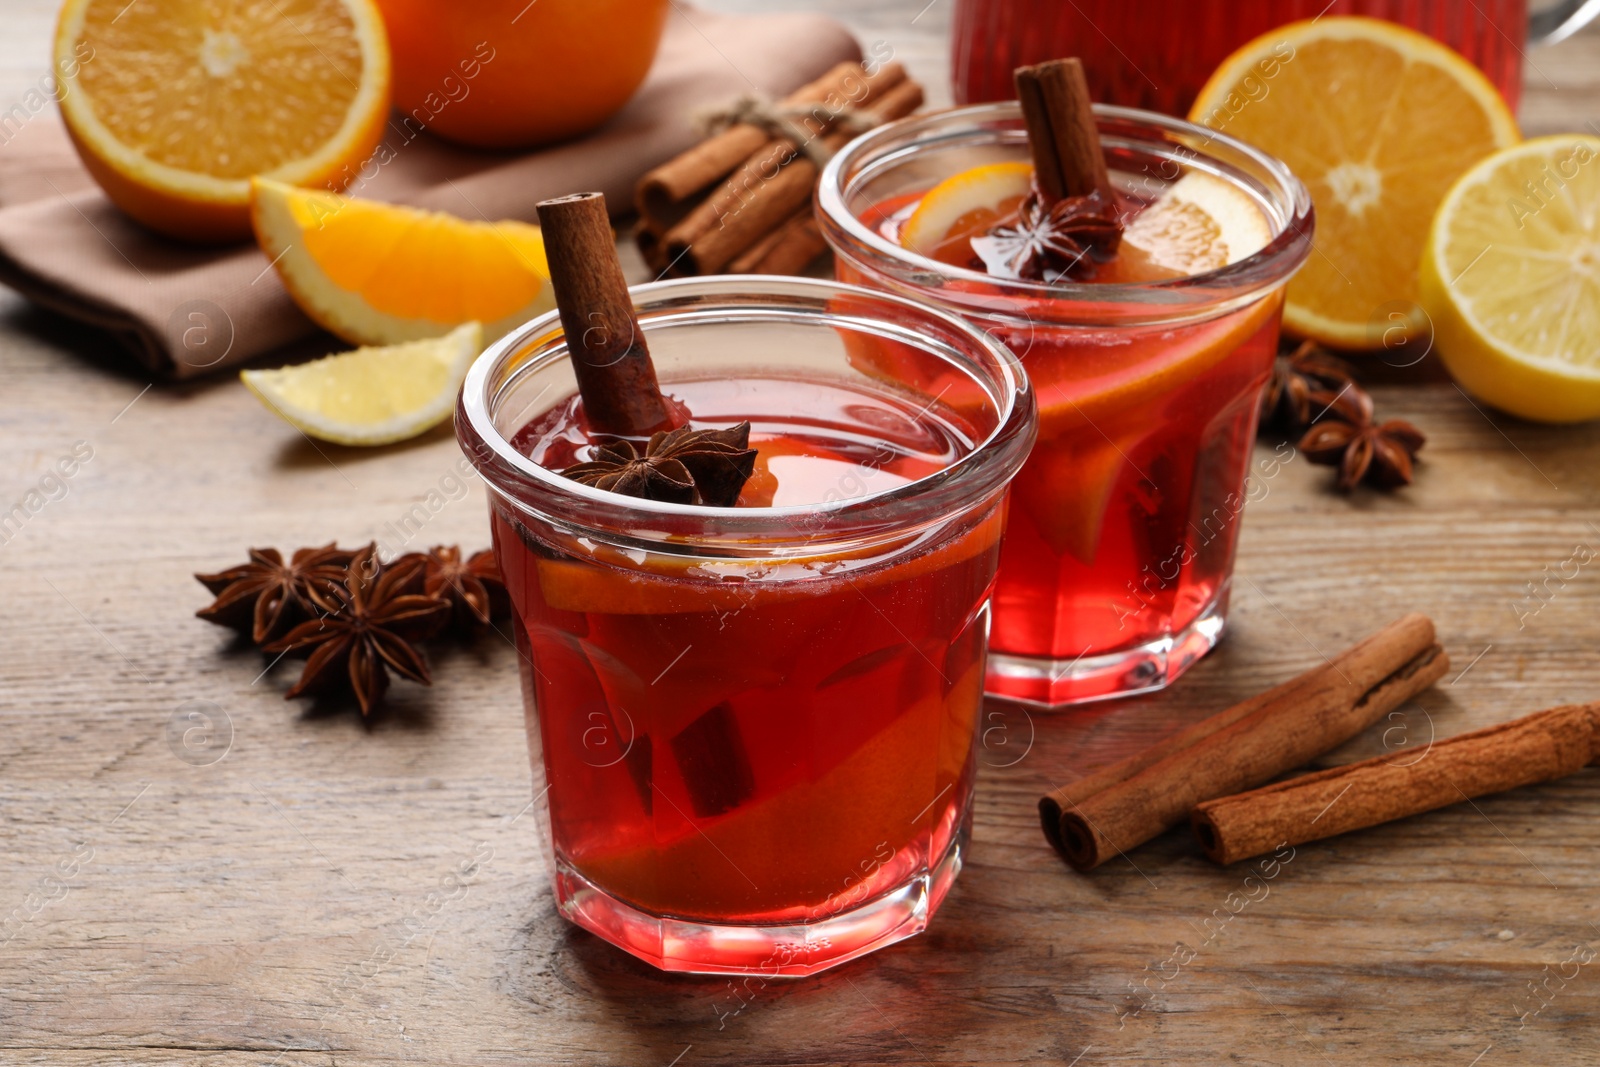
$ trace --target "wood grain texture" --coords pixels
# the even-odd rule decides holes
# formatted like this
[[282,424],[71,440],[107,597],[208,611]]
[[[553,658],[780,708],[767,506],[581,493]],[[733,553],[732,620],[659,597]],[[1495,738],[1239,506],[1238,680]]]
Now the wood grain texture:
[[[1319,762],[1336,765],[1598,694],[1600,569],[1592,564],[1524,599],[1581,546],[1600,547],[1600,427],[1542,428],[1481,411],[1442,380],[1375,388],[1380,413],[1413,421],[1429,435],[1415,488],[1392,496],[1328,493],[1332,472],[1259,446],[1256,495],[1244,523],[1230,637],[1169,693],[1053,715],[987,708],[973,858],[928,934],[820,977],[769,983],[664,977],[557,918],[527,808],[530,789],[512,647],[497,638],[436,655],[434,689],[395,684],[392,713],[365,729],[354,714],[283,701],[294,668],[273,668],[191,614],[207,600],[191,573],[234,563],[247,545],[488,543],[484,498],[447,432],[373,453],[309,444],[229,380],[152,388],[123,370],[106,341],[0,295],[0,505],[38,489],[52,498],[0,550],[0,1062],[32,1065],[625,1064],[1371,1064],[1574,1064],[1600,1061],[1600,965],[1578,962],[1600,945],[1600,771],[1577,775],[1300,848],[1273,868],[1216,869],[1179,829],[1085,877],[1068,870],[1042,840],[1033,805],[1041,792],[1297,673],[1410,609],[1432,615],[1457,670],[1445,683]],[[839,11],[868,43],[884,40],[942,103],[949,0],[785,0]],[[1590,32],[1532,57],[1524,115],[1529,133],[1577,127],[1593,117],[1600,37]],[[43,75],[54,0],[8,0],[0,51],[0,104]],[[196,709],[232,726],[229,748],[175,740]],[[58,492],[45,476],[81,440],[93,454]]]

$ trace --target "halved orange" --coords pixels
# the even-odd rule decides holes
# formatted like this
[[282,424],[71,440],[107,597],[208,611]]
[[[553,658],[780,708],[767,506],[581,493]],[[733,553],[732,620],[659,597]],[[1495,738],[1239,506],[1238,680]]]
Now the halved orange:
[[1251,41],[1224,60],[1197,96],[1189,118],[1256,145],[1282,159],[1309,187],[1317,214],[1313,253],[1289,285],[1283,324],[1292,332],[1343,348],[1381,347],[1394,305],[1416,301],[1418,269],[1431,218],[1455,180],[1477,161],[1520,139],[1515,121],[1493,85],[1468,60],[1427,36],[1386,21],[1355,17],[1326,17],[1282,26]]
[[67,0],[61,11],[54,46],[63,120],[85,166],[115,204],[135,219],[165,234],[191,240],[241,239],[249,236],[249,180],[258,174],[294,184],[342,188],[377,146],[389,113],[390,59],[383,23],[372,0],[274,0],[264,3],[214,3],[200,0]]
[[252,215],[258,241],[295,301],[316,323],[350,342],[366,345],[382,345],[442,335],[469,321],[482,322],[485,343],[554,306],[541,230],[519,221],[473,222],[442,213],[292,187],[276,181],[256,179]]

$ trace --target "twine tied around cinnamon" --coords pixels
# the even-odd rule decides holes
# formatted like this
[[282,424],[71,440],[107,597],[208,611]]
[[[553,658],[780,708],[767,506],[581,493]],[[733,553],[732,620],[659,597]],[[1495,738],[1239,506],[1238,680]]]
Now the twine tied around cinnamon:
[[[693,121],[698,131],[709,137],[738,125],[750,125],[762,130],[772,138],[791,140],[804,155],[820,169],[831,159],[834,153],[820,134],[831,129],[855,135],[881,124],[883,119],[868,112],[850,107],[835,109],[819,102],[808,106],[782,103],[760,94],[746,93],[728,103],[696,112]],[[808,120],[816,124],[816,130],[805,126]]]
[[794,273],[827,248],[813,215],[812,202],[819,174],[833,154],[861,131],[908,116],[923,103],[922,90],[897,62],[886,63],[869,73],[858,61],[837,64],[822,77],[775,101],[751,93],[694,117],[704,130],[720,130],[685,152],[643,175],[635,192],[641,218],[638,241],[647,261],[661,273],[681,276],[714,273],[726,269],[735,273]]

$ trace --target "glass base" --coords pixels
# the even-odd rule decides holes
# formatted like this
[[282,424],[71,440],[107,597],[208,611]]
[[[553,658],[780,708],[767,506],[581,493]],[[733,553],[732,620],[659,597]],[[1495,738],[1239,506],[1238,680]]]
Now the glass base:
[[986,696],[1044,707],[1055,707],[1125,697],[1166,688],[1219,642],[1225,627],[1230,579],[1187,627],[1167,637],[1108,653],[1069,660],[1016,656],[990,651],[987,662],[985,686]]
[[803,976],[820,972],[922,932],[961,869],[969,832],[966,819],[941,858],[931,867],[866,903],[812,922],[775,926],[723,925],[651,915],[621,901],[594,885],[565,863],[558,861],[554,882],[558,909],[565,917],[612,944],[661,969],[672,972],[777,976]]

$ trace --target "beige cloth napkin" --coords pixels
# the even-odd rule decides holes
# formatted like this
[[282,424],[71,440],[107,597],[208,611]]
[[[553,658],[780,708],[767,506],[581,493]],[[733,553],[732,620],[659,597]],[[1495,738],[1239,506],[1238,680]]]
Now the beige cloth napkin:
[[[183,379],[232,367],[315,332],[316,328],[293,304],[267,260],[252,244],[200,250],[159,237],[120,215],[82,169],[52,108],[0,143],[0,280],[38,303],[111,332],[154,374]],[[523,155],[465,150],[424,135],[407,142],[391,123],[392,161],[359,187],[359,195],[448,211],[469,219],[534,219],[537,201],[575,191],[599,188],[617,211],[631,204],[633,186],[646,170],[691,146],[698,139],[691,120],[695,110],[753,90],[779,96],[819,76],[838,62],[859,57],[859,47],[843,28],[826,17],[803,14],[744,16],[715,14],[675,4],[655,64],[636,97],[606,127],[580,140]]]

